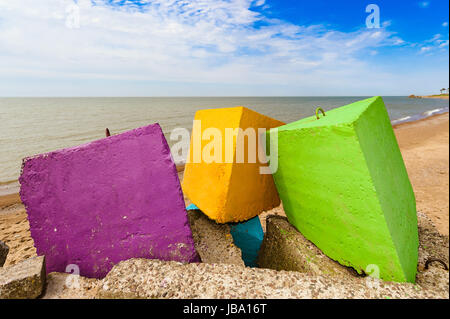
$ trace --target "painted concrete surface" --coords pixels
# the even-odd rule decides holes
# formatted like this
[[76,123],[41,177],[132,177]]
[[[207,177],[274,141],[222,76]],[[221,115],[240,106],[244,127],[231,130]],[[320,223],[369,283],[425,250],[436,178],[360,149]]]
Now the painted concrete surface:
[[159,125],[153,124],[79,146],[60,150],[24,159],[20,180],[21,186],[20,195],[27,209],[31,233],[34,240],[38,255],[46,255],[47,272],[65,272],[68,265],[73,264],[79,267],[80,274],[87,277],[101,278],[119,261],[137,257],[190,262],[199,260],[195,249],[176,168],[166,141]]
[[[201,127],[193,127],[189,157],[185,169],[183,181],[183,190],[190,200],[194,203],[210,218],[215,220],[219,223],[238,222],[245,221],[258,215],[263,211],[268,210],[279,205],[280,201],[271,174],[260,174],[259,170],[261,166],[266,166],[257,159],[253,164],[249,161],[247,141],[244,146],[244,163],[236,163],[236,152],[237,140],[243,136],[241,131],[237,136],[231,138],[231,143],[227,143],[226,130],[240,128],[244,131],[252,127],[257,134],[258,128],[270,129],[285,124],[278,121],[243,107],[228,108],[201,110],[196,113],[194,120],[201,121]],[[207,135],[207,129],[215,129],[219,131],[222,138],[216,143],[222,150],[216,161],[207,162],[203,156],[196,158],[197,152],[215,154],[217,150],[212,147],[216,138],[207,136],[198,140],[194,137],[196,130],[201,133],[197,136]],[[233,159],[226,158],[226,144],[231,144]]]
[[253,267],[257,267],[257,260],[260,249],[264,236],[264,234],[259,217],[257,216],[245,222],[231,224],[231,234],[233,238],[235,245],[241,249],[242,253],[242,258],[246,266]]
[[187,206],[186,209],[187,211],[192,210],[199,210],[199,209],[195,204],[191,204]]
[[[417,269],[418,251],[418,236],[416,211],[414,195],[388,115],[381,97],[374,97],[326,112],[325,116],[319,115],[319,119],[313,116],[278,128],[278,152],[269,156],[278,156],[278,170],[273,174],[276,186],[282,200],[284,208],[290,222],[309,240],[322,250],[328,256],[344,265],[353,267],[360,273],[378,271],[380,278],[390,281],[414,282]],[[268,133],[267,140],[272,136]]]

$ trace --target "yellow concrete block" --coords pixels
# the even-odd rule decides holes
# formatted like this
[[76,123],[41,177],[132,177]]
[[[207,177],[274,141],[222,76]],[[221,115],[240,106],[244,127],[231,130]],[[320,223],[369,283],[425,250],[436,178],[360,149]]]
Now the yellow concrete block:
[[220,223],[245,221],[264,211],[280,205],[280,200],[271,174],[260,174],[260,167],[267,166],[264,162],[265,158],[258,157],[258,148],[262,148],[258,141],[258,129],[268,129],[284,125],[284,123],[268,117],[243,107],[201,110],[196,113],[192,132],[189,156],[185,169],[182,185],[184,192],[194,204],[208,216]]

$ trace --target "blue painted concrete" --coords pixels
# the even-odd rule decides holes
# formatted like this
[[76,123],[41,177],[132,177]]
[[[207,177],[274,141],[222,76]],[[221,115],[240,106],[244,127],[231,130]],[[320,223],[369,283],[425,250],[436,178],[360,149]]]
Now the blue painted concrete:
[[185,208],[187,209],[185,210],[189,210],[187,211],[192,210],[199,210],[199,209],[196,205],[192,204],[191,204]]
[[[257,266],[256,262],[262,241],[263,241],[264,233],[258,216],[244,222],[238,223],[229,223],[230,227],[230,231],[233,238],[234,244],[241,249],[242,254],[242,258],[246,266],[253,267]],[[192,210],[200,210],[195,204],[191,204],[185,208],[187,211]]]
[[258,216],[255,217],[245,222],[230,224],[231,228],[231,234],[234,240],[234,244],[240,248],[242,252],[242,257],[246,266],[252,267],[256,267],[258,265],[256,263],[260,247],[263,241],[264,233]]

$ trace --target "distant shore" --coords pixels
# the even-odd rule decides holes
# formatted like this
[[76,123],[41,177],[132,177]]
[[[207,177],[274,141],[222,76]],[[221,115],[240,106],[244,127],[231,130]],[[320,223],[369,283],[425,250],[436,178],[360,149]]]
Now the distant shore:
[[419,98],[436,99],[444,99],[448,100],[449,98],[449,94],[441,94],[437,95],[429,95],[419,96],[413,95],[407,96],[410,98]]

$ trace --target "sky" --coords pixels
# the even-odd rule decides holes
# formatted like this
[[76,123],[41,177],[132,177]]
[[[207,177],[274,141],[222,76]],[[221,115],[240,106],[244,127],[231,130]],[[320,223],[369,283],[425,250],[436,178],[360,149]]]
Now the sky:
[[155,0],[0,0],[0,97],[65,96],[355,96],[427,94],[437,94],[441,88],[449,86],[449,2],[442,0],[417,1],[413,0],[326,1],[322,0]]

